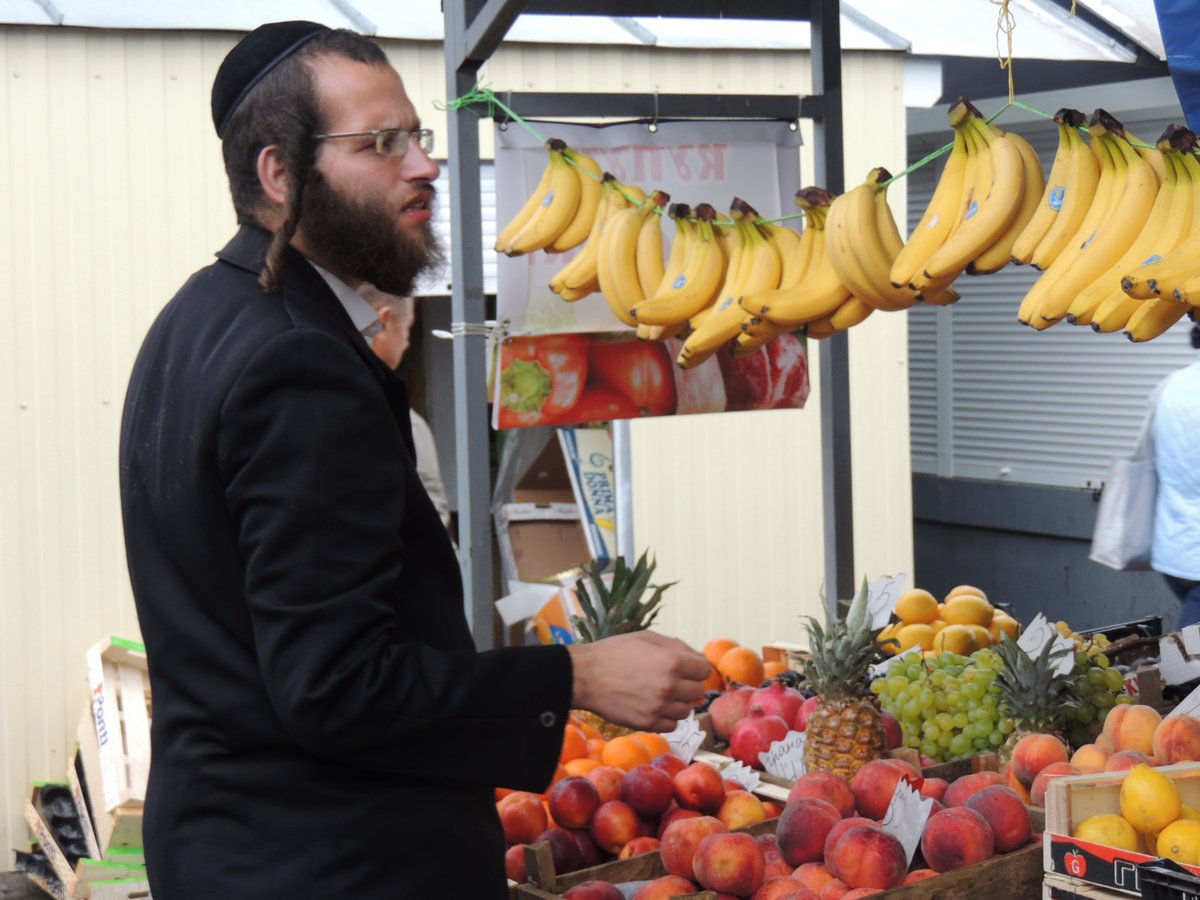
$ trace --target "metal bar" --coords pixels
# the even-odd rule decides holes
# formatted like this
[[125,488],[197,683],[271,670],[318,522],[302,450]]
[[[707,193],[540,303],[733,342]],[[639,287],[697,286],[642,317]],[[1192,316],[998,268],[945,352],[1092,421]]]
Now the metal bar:
[[[488,448],[490,441],[486,400],[485,337],[475,334],[459,334],[453,340],[455,447],[460,556],[466,615],[479,650],[496,646],[492,563],[491,482]],[[483,278],[480,164],[478,119],[466,108],[448,112],[448,164],[451,168],[451,226],[454,242],[451,265],[452,322],[483,323],[486,313]],[[447,50],[447,87],[450,97],[463,96],[477,81],[477,64],[459,64],[467,23],[466,0],[444,0]]]
[[[844,332],[822,342],[819,353],[821,396],[821,437],[823,480],[824,549],[826,605],[832,615],[837,615],[837,599],[852,597],[854,589],[854,560],[851,455],[848,335]],[[816,163],[815,181],[836,196],[844,190],[844,156],[839,3],[835,0],[821,0],[813,7],[812,48],[813,92],[824,97],[824,114],[814,127],[814,152]]]
[[347,0],[329,0],[334,6],[351,20],[356,31],[366,35],[375,35],[378,30],[377,25]]
[[[577,117],[584,113],[589,117],[609,117],[658,119],[683,118],[691,119],[708,118],[734,119],[745,118],[791,120],[814,117],[814,113],[822,108],[821,98],[779,95],[735,95],[616,93],[588,93],[585,104],[581,104],[579,95],[547,92],[503,94],[504,102],[525,118],[544,117]],[[502,119],[507,115],[499,110],[495,118]]]
[[531,14],[596,15],[606,16],[703,18],[757,20],[806,20],[811,18],[810,11],[823,0],[754,0],[750,3],[743,0],[690,0],[684,4],[676,0],[585,0],[530,0],[525,11]]
[[612,430],[614,446],[614,472],[616,511],[616,530],[617,552],[630,563],[637,559],[632,502],[632,447],[630,431],[630,422],[626,420],[617,420],[612,423]]
[[490,58],[527,4],[527,0],[487,0],[466,23],[461,46],[453,58],[457,60],[457,67],[460,71],[470,63],[474,63],[474,71]]
[[657,35],[631,17],[612,16],[611,18],[616,25],[627,32],[641,43],[653,47],[657,42]]
[[911,42],[902,36],[890,30],[864,13],[842,1],[840,8],[841,15],[861,28],[877,37],[892,49],[906,52],[911,50],[912,46]]
[[64,13],[50,0],[35,0],[36,4],[41,8],[54,25],[62,25],[65,18]]

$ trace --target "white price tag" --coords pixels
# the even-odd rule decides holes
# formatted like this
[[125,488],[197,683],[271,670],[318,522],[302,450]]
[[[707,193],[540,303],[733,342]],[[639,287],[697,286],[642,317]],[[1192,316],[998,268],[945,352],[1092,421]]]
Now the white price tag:
[[1191,692],[1181,701],[1176,706],[1171,712],[1167,714],[1166,718],[1181,715],[1186,715],[1194,717],[1200,716],[1200,688],[1196,688]]
[[900,573],[895,576],[884,576],[868,584],[868,610],[871,615],[873,629],[881,628],[887,625],[895,608],[896,602],[900,595],[905,591],[906,574]]
[[691,763],[697,751],[703,742],[705,735],[695,718],[694,710],[689,712],[686,719],[679,721],[674,731],[665,735],[672,752],[686,763]]
[[723,778],[734,781],[743,786],[746,791],[753,792],[758,786],[761,779],[758,772],[739,761],[734,761],[725,767],[721,773]]
[[1055,647],[1060,647],[1069,651],[1056,662],[1055,669],[1059,674],[1068,675],[1074,666],[1075,641],[1060,634],[1056,628],[1045,618],[1044,614],[1040,613],[1025,628],[1016,643],[1032,658],[1036,658],[1043,650],[1047,644],[1053,642]]
[[902,777],[897,785],[891,802],[880,826],[902,842],[910,865],[918,846],[926,823],[931,813],[933,803],[931,798],[923,797]]
[[767,773],[793,782],[805,773],[804,755],[806,736],[804,732],[790,731],[783,740],[773,741],[768,751],[758,753]]

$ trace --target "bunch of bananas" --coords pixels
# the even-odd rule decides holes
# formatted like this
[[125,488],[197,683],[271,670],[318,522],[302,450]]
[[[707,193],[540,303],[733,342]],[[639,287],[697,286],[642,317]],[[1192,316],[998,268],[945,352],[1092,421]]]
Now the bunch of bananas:
[[545,142],[550,156],[537,187],[513,218],[498,235],[494,249],[510,256],[526,254],[534,251],[563,252],[574,248],[588,238],[603,194],[600,168],[595,160],[568,147],[562,140],[553,138]]
[[944,293],[963,271],[976,276],[1001,270],[1012,258],[1014,246],[1037,210],[1045,186],[1038,155],[1024,137],[992,126],[968,100],[960,97],[949,109],[949,121],[954,131],[954,143],[927,209],[905,245],[896,253],[889,272],[890,285],[898,292],[909,292],[932,304],[951,302],[958,296]]

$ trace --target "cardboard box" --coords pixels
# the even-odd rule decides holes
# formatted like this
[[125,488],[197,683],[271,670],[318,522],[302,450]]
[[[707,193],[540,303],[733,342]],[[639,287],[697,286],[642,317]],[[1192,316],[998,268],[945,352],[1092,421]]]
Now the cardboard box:
[[91,696],[91,706],[99,757],[99,780],[104,800],[104,809],[111,811],[127,803],[144,801],[150,762],[150,690],[144,645],[113,637],[97,643],[86,654]]
[[580,512],[580,520],[591,559],[605,569],[618,556],[616,520],[617,516],[617,486],[614,465],[614,445],[611,431],[606,428],[559,428],[558,435],[573,493]]
[[[1058,777],[1049,782],[1046,799],[1046,831],[1043,844],[1043,863],[1046,874],[1067,876],[1108,890],[1140,896],[1138,865],[1157,857],[1079,840],[1069,836],[1080,822],[1094,814],[1120,812],[1119,793],[1126,771]],[[1168,776],[1178,787],[1184,803],[1190,805],[1200,804],[1200,763],[1191,762],[1157,768],[1158,772]],[[1200,867],[1185,866],[1194,874],[1200,875]]]

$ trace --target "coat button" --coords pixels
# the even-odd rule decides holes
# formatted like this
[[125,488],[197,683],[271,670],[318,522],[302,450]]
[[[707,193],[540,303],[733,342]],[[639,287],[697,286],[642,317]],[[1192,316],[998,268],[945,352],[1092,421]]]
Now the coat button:
[[552,712],[546,711],[540,714],[540,722],[544,728],[551,728],[557,723],[557,716]]

